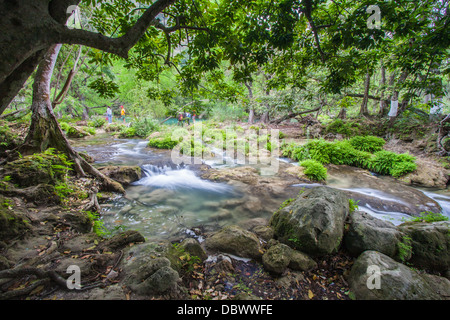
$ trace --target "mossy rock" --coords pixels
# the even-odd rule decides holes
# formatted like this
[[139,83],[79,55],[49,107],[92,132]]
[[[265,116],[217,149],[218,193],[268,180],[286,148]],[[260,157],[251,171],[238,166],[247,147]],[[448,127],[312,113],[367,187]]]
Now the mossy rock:
[[340,246],[343,237],[344,223],[349,211],[349,201],[344,192],[339,190],[326,187],[316,187],[308,190],[298,196],[295,200],[291,202],[285,207],[275,212],[270,221],[270,225],[273,229],[275,238],[284,243],[310,255],[315,256],[321,256],[336,253]]
[[27,156],[20,159],[7,163],[4,167],[4,172],[3,176],[9,176],[12,182],[16,184],[20,187],[24,187],[35,186],[41,184],[49,184],[53,185],[57,182],[63,180],[65,176],[70,168],[66,166],[68,164],[63,155],[53,154],[51,151]]
[[261,259],[262,254],[260,241],[256,235],[235,225],[231,225],[224,228],[215,233],[205,240],[206,248],[213,251],[222,252],[232,254],[240,257],[249,258],[257,260]]
[[70,138],[82,138],[91,135],[87,130],[86,128],[75,126],[71,126],[67,131],[67,136]]
[[13,205],[9,199],[0,196],[0,202],[1,200],[0,209],[0,241],[6,241],[20,237],[24,236],[30,229],[30,222],[27,218],[13,210]]
[[117,181],[126,186],[132,183],[141,179],[142,175],[142,169],[138,166],[107,166],[99,169],[101,172],[110,178]]

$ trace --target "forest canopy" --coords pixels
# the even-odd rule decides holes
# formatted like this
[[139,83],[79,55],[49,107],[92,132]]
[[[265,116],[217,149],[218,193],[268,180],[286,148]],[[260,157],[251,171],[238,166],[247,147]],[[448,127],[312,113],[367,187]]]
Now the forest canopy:
[[[143,116],[160,122],[182,111],[193,112],[201,116],[225,120],[272,123],[277,124],[307,114],[313,114],[325,120],[337,117],[374,115],[394,119],[410,113],[420,116],[448,112],[449,54],[448,1],[272,1],[208,0],[106,1],[28,0],[30,1],[2,1],[1,8],[6,17],[1,21],[3,50],[0,59],[0,112],[13,115],[37,114],[37,108],[30,107],[43,97],[56,117],[88,119],[95,115],[104,115],[109,104],[118,115],[120,105],[125,105],[130,118]],[[34,134],[33,143],[47,146],[55,143],[38,141],[41,134]],[[40,75],[38,66],[47,65],[45,77]],[[38,82],[46,89],[38,94]]]

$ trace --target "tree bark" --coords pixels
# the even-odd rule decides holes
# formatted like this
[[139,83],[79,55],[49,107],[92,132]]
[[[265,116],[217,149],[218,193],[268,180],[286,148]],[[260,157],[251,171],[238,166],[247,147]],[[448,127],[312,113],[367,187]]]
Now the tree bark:
[[370,78],[371,76],[369,72],[367,72],[366,75],[364,85],[364,94],[363,99],[360,110],[360,115],[364,115],[365,116],[369,115],[368,108],[369,91],[370,85]]
[[276,119],[269,122],[272,124],[279,124],[284,121],[301,115],[303,114],[315,112],[319,111],[321,108],[322,107],[317,107],[317,108],[296,113],[291,113],[278,119]]
[[74,162],[74,166],[76,173],[80,176],[86,176],[87,173],[97,178],[106,190],[122,193],[126,193],[121,184],[105,176],[83,159],[70,145],[65,135],[61,129],[53,112],[50,97],[50,87],[51,79],[54,67],[62,44],[57,44],[50,47],[39,66],[35,76],[35,80],[33,85],[32,118],[29,130],[24,142],[16,151],[19,151],[22,155],[26,155],[44,151],[51,147],[65,154]]
[[248,83],[249,82],[246,82],[244,83],[248,90],[248,93],[250,104],[249,116],[248,121],[249,124],[253,124],[254,122],[255,113],[254,108],[253,101],[253,97],[252,82]]
[[384,65],[382,63],[381,68],[381,74],[380,85],[381,89],[380,104],[379,115],[382,116],[387,108],[387,104],[384,98],[385,89],[386,81],[386,70]]
[[98,33],[83,30],[69,29],[64,25],[68,17],[66,12],[69,5],[78,5],[82,0],[22,0],[20,1],[0,1],[0,12],[2,12],[2,19],[0,19],[0,43],[2,43],[2,50],[0,50],[0,115],[5,110],[40,62],[50,46],[60,43],[85,45],[91,47],[123,57],[127,57],[130,49],[134,46],[154,20],[156,16],[176,0],[158,0],[153,3],[130,29],[122,36],[118,38],[111,38]]

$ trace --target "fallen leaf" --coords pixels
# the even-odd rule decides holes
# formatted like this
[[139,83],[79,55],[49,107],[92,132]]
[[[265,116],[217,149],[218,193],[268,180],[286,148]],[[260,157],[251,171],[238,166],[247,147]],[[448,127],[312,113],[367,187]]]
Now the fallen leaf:
[[39,286],[32,291],[31,291],[30,295],[35,295],[39,293],[44,289],[44,285],[41,285]]
[[314,296],[313,292],[310,290],[308,290],[308,295],[309,299],[312,299]]

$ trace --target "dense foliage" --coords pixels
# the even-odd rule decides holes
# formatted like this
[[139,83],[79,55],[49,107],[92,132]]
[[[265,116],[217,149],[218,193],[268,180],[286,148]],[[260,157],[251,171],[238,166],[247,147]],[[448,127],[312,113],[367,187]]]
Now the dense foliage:
[[408,154],[399,154],[381,149],[385,142],[380,138],[370,136],[364,137],[358,136],[348,140],[330,142],[322,139],[312,140],[303,145],[299,145],[295,143],[286,143],[281,146],[283,155],[297,161],[302,165],[303,161],[310,159],[322,164],[348,165],[363,168],[382,175],[390,175],[394,177],[399,177],[416,170],[415,158]]

